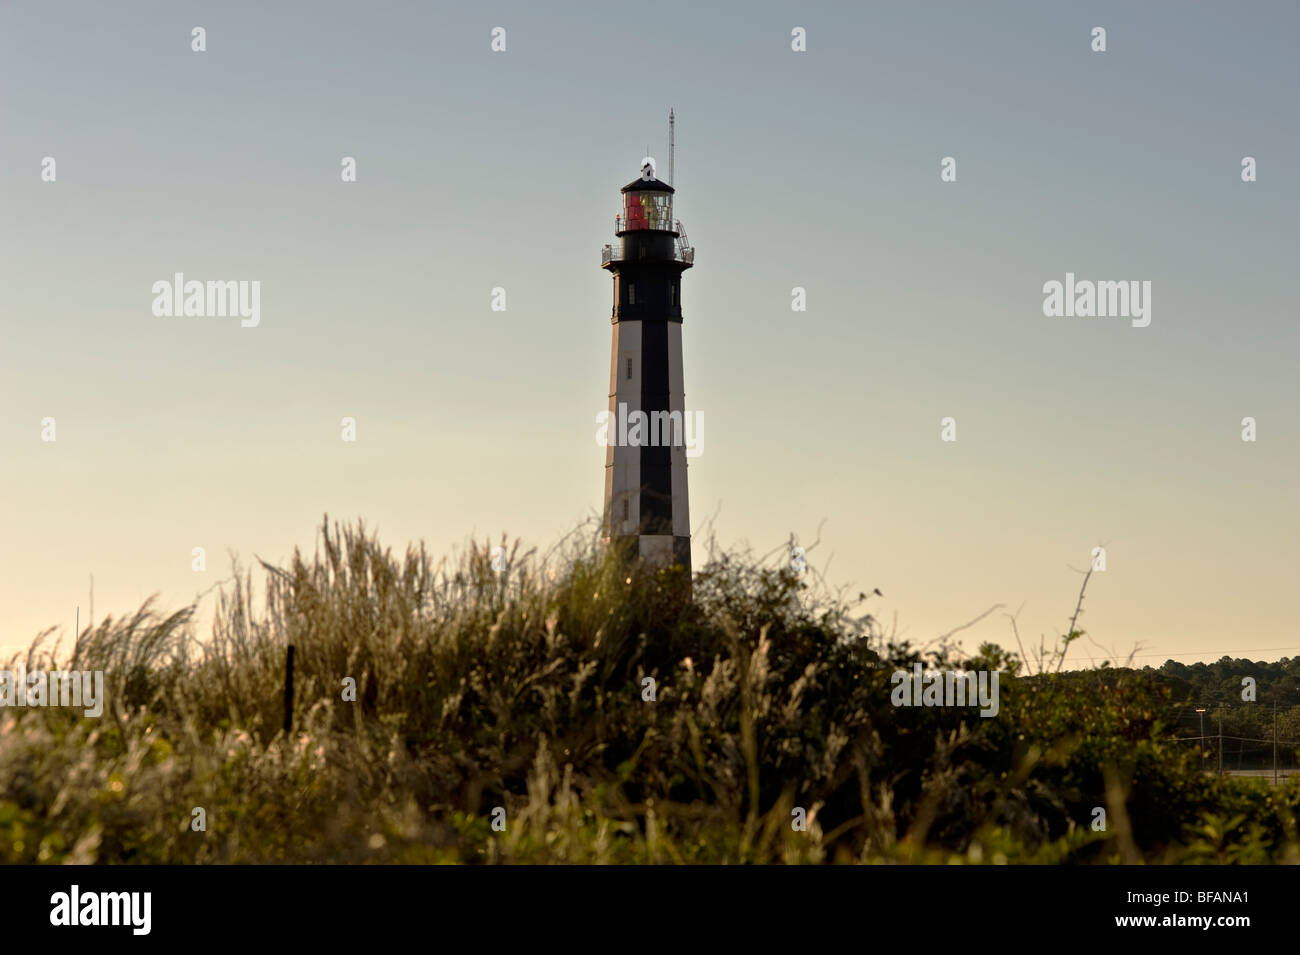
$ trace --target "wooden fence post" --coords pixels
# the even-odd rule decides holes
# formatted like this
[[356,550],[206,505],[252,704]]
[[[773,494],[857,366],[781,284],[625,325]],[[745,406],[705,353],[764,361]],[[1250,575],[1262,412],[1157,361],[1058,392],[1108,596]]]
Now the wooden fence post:
[[293,644],[288,644],[287,651],[284,692],[284,714],[283,727],[286,734],[291,731],[293,711],[293,695],[294,663],[295,649]]

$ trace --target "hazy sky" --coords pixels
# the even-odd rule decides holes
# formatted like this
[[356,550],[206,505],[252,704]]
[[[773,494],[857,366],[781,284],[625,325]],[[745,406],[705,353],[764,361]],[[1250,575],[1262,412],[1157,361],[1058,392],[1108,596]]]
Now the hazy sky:
[[[395,549],[421,537],[438,553],[504,531],[544,547],[601,507],[604,452],[593,439],[608,390],[611,294],[598,254],[648,143],[666,173],[666,112],[678,111],[677,210],[698,253],[683,283],[686,406],[705,416],[704,454],[690,460],[691,513],[696,532],[712,515],[720,543],[775,548],[793,531],[807,545],[823,519],[822,546],[809,556],[835,582],[884,592],[875,609],[907,636],[925,641],[1003,602],[1028,639],[1063,629],[1093,545],[1107,544],[1107,569],[1091,583],[1083,624],[1100,643],[1149,663],[1238,653],[1268,660],[1300,652],[1294,607],[1300,553],[1297,280],[1299,9],[1295,3],[832,3],[8,3],[0,14],[0,651],[12,651],[50,624],[70,630],[94,573],[96,617],[130,611],[153,592],[175,608],[228,573],[228,553],[279,561],[312,541],[321,517],[363,518]],[[155,317],[151,285],[178,272],[195,279],[261,281],[261,324],[244,329],[237,318]],[[1042,285],[1070,271],[1082,279],[1151,281],[1151,320],[1044,317]],[[1007,621],[995,613],[962,636],[1012,643]],[[341,157],[356,157],[358,182],[341,182]],[[1258,160],[1258,182],[1241,182],[1243,156]],[[942,157],[957,159],[957,182],[940,182]],[[341,417],[356,417],[357,442],[340,440]],[[1107,53],[1092,52],[1092,27],[1107,28]],[[194,546],[208,550],[207,573],[190,570]],[[791,311],[792,287],[807,289],[807,312]],[[1258,441],[1240,440],[1244,416],[1257,419]],[[194,26],[207,29],[207,52],[190,50]],[[791,51],[792,28],[807,29],[807,52]],[[957,441],[940,441],[942,417],[956,419]],[[506,52],[489,50],[495,26],[506,28]],[[57,160],[57,182],[40,180],[45,156]],[[41,441],[43,418],[56,418],[57,441]],[[507,289],[507,311],[489,308],[496,286]]]

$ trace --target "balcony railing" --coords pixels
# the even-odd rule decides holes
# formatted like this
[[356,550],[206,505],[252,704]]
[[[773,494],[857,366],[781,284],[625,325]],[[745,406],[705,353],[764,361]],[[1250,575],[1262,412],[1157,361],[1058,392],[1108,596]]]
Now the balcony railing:
[[[627,260],[621,247],[616,247],[607,243],[601,250],[601,262],[602,266],[615,262],[621,262]],[[674,244],[671,256],[671,260],[693,265],[695,251],[694,247],[681,247]]]

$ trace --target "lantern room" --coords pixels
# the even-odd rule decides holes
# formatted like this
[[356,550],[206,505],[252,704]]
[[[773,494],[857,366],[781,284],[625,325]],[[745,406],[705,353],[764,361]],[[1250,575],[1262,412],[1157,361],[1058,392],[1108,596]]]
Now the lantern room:
[[673,187],[653,178],[641,178],[623,187],[623,209],[619,217],[617,233],[621,235],[626,232],[649,230],[675,232],[672,205]]

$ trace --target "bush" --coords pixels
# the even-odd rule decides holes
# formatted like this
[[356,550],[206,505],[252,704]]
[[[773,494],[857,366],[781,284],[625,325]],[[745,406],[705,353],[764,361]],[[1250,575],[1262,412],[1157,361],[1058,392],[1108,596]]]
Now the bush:
[[[827,590],[815,576],[741,553],[715,555],[690,581],[678,570],[643,571],[575,535],[543,558],[515,546],[497,571],[487,548],[473,548],[451,567],[416,547],[397,557],[361,528],[324,523],[314,555],[296,554],[283,569],[263,564],[260,601],[246,572],[221,596],[209,637],[195,637],[193,607],[165,616],[151,606],[83,633],[66,661],[34,642],[26,666],[105,671],[107,700],[101,720],[60,708],[10,709],[0,716],[0,862],[734,862],[1294,862],[1300,785],[1274,788],[1199,774],[1195,754],[1177,749],[1159,715],[1168,694],[1151,676],[1117,668],[1018,678],[1020,661],[989,645],[965,661],[949,646],[925,653],[885,638],[864,603]],[[893,707],[889,675],[916,662],[1001,673],[1001,712],[985,720],[973,709]],[[295,646],[295,715],[290,733],[282,729],[285,649]],[[1091,830],[1096,807],[1107,809],[1107,831]],[[206,832],[191,828],[198,807],[206,813]],[[504,809],[505,831],[491,825],[496,807]],[[803,809],[806,832],[791,825]]]

